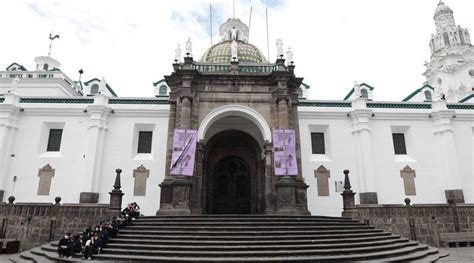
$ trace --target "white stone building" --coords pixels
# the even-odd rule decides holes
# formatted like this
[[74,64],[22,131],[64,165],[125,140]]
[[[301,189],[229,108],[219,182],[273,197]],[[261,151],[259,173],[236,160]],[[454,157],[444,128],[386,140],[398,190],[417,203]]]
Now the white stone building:
[[[430,44],[432,55],[425,74],[427,82],[400,102],[376,101],[376,90],[368,84],[356,84],[346,97],[341,101],[305,100],[308,84],[300,85],[298,113],[302,176],[309,187],[307,191],[308,208],[314,215],[339,215],[342,208],[341,189],[344,169],[350,169],[353,188],[360,203],[402,203],[407,196],[415,203],[445,203],[449,197],[459,202],[474,202],[474,52],[468,31],[455,24],[452,10],[440,1],[435,14],[436,34],[432,35]],[[160,184],[165,178],[167,148],[172,144],[167,140],[170,111],[168,96],[170,89],[166,81],[153,82],[155,97],[141,98],[118,97],[104,79],[97,78],[87,81],[73,81],[59,69],[60,63],[49,55],[36,58],[36,68],[33,72],[14,62],[0,73],[0,188],[4,201],[10,196],[15,196],[17,202],[52,202],[56,196],[61,196],[64,203],[91,202],[107,203],[117,167],[122,169],[122,187],[125,203],[135,201],[141,205],[143,214],[152,215],[160,208]],[[249,127],[249,133],[256,133],[270,126],[256,115],[241,124],[257,123],[264,128]],[[260,51],[246,42],[244,51],[251,57],[253,50],[266,63]],[[237,31],[235,39],[230,33],[227,37],[229,42],[245,41],[245,35]],[[195,67],[201,69],[214,65],[197,62]],[[233,124],[221,119],[222,129]],[[253,115],[250,110],[238,116]],[[219,62],[230,63],[219,56]]]

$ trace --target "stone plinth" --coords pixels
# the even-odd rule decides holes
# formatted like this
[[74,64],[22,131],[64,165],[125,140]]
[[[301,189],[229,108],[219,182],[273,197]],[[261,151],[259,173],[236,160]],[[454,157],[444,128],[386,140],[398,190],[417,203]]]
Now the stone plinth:
[[295,180],[295,178],[287,176],[283,176],[276,184],[277,201],[276,206],[276,214],[301,215],[309,215],[310,213],[307,208],[306,191],[308,187],[306,183]]
[[160,208],[156,214],[159,215],[187,215],[191,214],[190,205],[190,194],[193,184],[190,177],[182,177],[178,176],[170,179],[166,179],[160,184],[161,190]]

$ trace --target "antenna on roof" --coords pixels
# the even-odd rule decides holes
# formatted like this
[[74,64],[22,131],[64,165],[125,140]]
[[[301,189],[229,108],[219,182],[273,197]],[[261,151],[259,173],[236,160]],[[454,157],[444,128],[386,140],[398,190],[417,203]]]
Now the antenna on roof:
[[235,20],[235,0],[233,0],[233,17]]
[[268,61],[270,61],[270,57],[269,44],[269,33],[268,16],[268,7],[266,2],[266,10],[265,8],[266,14],[266,24],[267,40],[267,53]]
[[213,41],[212,37],[213,39],[212,33],[213,35],[212,26],[212,6],[210,3],[210,10],[209,8],[210,12],[209,10],[210,14],[210,36],[211,46],[213,45]]
[[249,42],[250,36],[250,31],[251,25],[252,11],[252,4],[250,10],[249,23],[249,27],[248,40]]

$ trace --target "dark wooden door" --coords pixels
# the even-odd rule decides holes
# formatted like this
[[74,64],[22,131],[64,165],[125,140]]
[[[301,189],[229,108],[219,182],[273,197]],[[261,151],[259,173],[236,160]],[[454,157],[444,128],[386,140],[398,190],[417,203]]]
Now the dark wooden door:
[[214,214],[248,214],[251,212],[250,201],[250,177],[249,168],[246,162],[241,158],[234,156],[229,156],[222,159],[217,163],[214,176]]

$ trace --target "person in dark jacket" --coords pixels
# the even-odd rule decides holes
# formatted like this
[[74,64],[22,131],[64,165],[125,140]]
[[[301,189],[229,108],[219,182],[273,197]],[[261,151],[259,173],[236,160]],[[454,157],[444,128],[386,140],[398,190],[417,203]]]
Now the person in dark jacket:
[[93,231],[92,233],[91,227],[86,227],[83,232],[82,235],[82,244],[85,244],[87,241],[88,240],[92,237]]
[[103,243],[101,239],[99,237],[97,233],[93,233],[95,234],[91,237],[91,239],[86,242],[84,250],[84,257],[83,255],[82,259],[92,259],[92,255],[95,254],[100,254],[101,251],[103,247]]
[[70,233],[66,233],[64,237],[62,237],[59,241],[57,250],[60,258],[67,257],[67,258],[71,258],[72,257],[71,242],[71,235]]
[[72,238],[72,246],[71,244],[72,253],[81,253],[82,249],[82,243],[81,239],[79,235],[74,235]]

